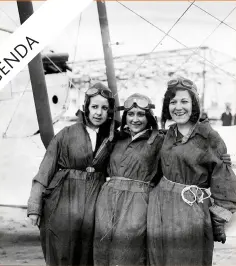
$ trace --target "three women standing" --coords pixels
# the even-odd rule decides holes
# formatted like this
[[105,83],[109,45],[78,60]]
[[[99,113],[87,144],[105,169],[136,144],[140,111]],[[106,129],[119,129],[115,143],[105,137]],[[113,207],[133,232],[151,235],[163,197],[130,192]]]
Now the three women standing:
[[28,215],[31,219],[34,225],[38,224],[40,228],[41,242],[46,262],[46,264],[51,266],[68,265],[93,265],[93,249],[94,219],[95,205],[98,194],[102,185],[105,181],[106,171],[106,161],[110,153],[114,132],[114,99],[110,90],[99,82],[87,90],[85,95],[84,112],[78,111],[79,118],[77,123],[61,130],[53,139],[48,147],[38,173],[34,179],[28,204]]
[[[178,79],[169,81],[163,107],[163,120],[172,119],[177,123],[169,129],[162,148],[164,137],[157,130],[157,125],[152,111],[153,105],[148,97],[135,93],[125,101],[120,135],[111,155],[108,167],[109,181],[104,184],[98,197],[101,186],[105,180],[107,161],[113,145],[114,127],[114,100],[109,90],[101,84],[96,84],[87,91],[85,101],[85,113],[79,112],[79,122],[73,126],[65,128],[55,136],[48,148],[38,173],[34,180],[28,207],[28,214],[35,225],[41,216],[40,229],[43,249],[47,265],[92,265],[94,260],[94,265],[146,265],[148,253],[150,265],[212,265],[213,233],[216,241],[225,241],[224,224],[235,210],[236,202],[235,177],[230,167],[223,163],[220,156],[226,153],[226,148],[221,138],[210,126],[208,122],[199,123],[200,107],[195,85],[190,80]],[[161,173],[159,162],[160,154],[164,176],[156,187],[152,191],[153,183],[159,182]],[[210,187],[214,204],[210,200]],[[94,215],[96,203],[96,220]],[[145,246],[148,242],[148,251]]]
[[221,156],[227,152],[225,144],[219,135],[210,125],[207,121],[199,123],[200,109],[197,88],[192,81],[181,78],[169,81],[167,90],[165,94],[162,115],[163,123],[170,118],[176,123],[170,127],[164,141],[161,152],[161,157],[163,176],[160,182],[150,193],[149,199],[147,228],[149,261],[150,265],[173,266],[212,265],[213,241],[225,242],[224,226],[236,209],[236,179],[231,167],[221,161]]

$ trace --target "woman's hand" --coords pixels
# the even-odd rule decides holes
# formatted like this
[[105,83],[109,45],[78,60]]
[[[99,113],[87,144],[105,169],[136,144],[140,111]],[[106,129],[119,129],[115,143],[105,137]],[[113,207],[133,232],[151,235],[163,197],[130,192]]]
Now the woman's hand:
[[223,245],[226,241],[226,237],[224,225],[223,223],[222,225],[220,225],[213,227],[213,229],[214,241],[223,243]]
[[214,241],[216,242],[220,242],[224,244],[226,242],[225,225],[225,220],[217,215],[211,212],[212,227],[213,231]]
[[35,226],[37,225],[38,227],[40,223],[40,216],[35,214],[31,214],[30,216],[29,214],[30,221],[31,219],[31,224]]

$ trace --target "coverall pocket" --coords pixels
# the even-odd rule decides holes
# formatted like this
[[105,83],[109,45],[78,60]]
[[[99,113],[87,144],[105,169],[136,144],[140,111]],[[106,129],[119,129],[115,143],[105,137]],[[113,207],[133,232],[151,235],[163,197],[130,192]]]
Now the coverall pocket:
[[56,189],[62,184],[65,179],[67,175],[65,172],[57,172],[43,194],[43,198],[45,199],[49,198]]
[[55,175],[49,186],[46,190],[43,195],[43,209],[45,218],[49,221],[51,215],[55,209],[58,203],[60,196],[62,187],[67,175],[63,174],[59,172],[59,173]]

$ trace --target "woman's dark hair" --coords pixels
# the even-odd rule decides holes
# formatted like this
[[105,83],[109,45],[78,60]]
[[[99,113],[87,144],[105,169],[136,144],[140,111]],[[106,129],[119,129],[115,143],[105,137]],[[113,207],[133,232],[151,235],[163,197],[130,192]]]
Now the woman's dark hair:
[[[156,120],[154,116],[150,111],[151,110],[145,110],[145,114],[148,122],[147,125],[146,129],[152,128],[153,129],[158,129],[158,125]],[[127,114],[129,110],[125,110],[123,113],[122,117],[121,126],[121,131],[123,131],[126,124],[126,120]]]
[[172,99],[176,96],[176,91],[180,90],[184,90],[188,91],[192,100],[192,113],[189,120],[190,121],[195,124],[199,120],[200,114],[200,107],[198,99],[198,96],[194,95],[196,94],[190,90],[186,89],[174,88],[167,90],[164,96],[163,107],[162,106],[161,122],[164,126],[167,120],[171,120],[172,118],[169,111],[169,104]]

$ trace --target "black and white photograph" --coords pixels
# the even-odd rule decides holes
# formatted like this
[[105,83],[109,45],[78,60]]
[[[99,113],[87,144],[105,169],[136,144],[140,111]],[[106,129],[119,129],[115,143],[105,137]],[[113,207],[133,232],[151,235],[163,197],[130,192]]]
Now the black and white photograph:
[[[0,89],[0,265],[67,266],[234,266],[236,261],[236,7],[236,1],[135,1],[97,0],[92,2],[62,30],[54,29],[60,33],[16,75],[7,85]],[[45,1],[0,1],[0,45],[5,44],[51,0]],[[39,42],[31,36],[27,36],[26,43],[21,43],[6,57],[0,59],[0,80],[12,70]],[[49,21],[56,19],[56,6]],[[65,17],[69,16],[65,7]],[[65,19],[62,14],[60,23]]]

